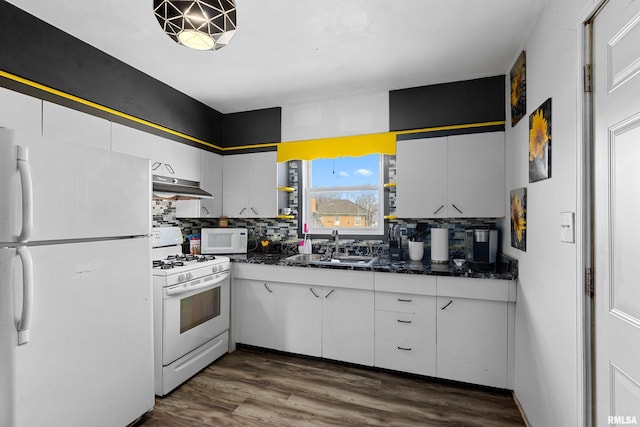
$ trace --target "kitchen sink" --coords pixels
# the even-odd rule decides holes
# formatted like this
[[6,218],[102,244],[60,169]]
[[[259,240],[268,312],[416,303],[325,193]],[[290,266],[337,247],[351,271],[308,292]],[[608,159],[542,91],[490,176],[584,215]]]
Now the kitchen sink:
[[286,258],[285,261],[289,263],[310,263],[314,262],[319,261],[323,258],[321,254],[295,254],[297,255],[293,255]]
[[370,256],[343,255],[335,256],[331,260],[319,254],[298,254],[286,258],[286,262],[293,264],[305,264],[328,265],[338,265],[355,267],[366,268],[371,267],[378,259],[378,257]]

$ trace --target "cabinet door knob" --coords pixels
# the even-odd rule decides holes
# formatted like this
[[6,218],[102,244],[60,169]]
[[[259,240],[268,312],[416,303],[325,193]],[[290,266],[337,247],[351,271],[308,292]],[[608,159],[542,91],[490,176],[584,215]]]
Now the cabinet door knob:
[[269,293],[272,293],[273,292],[272,289],[271,290],[267,283],[265,283],[263,284],[265,288],[266,288]]
[[444,208],[444,205],[441,205],[437,210],[433,212],[434,215],[438,213],[439,211],[440,213],[440,210]]
[[447,304],[442,307],[441,306],[441,310],[445,310],[447,307],[453,303],[453,300],[450,300]]

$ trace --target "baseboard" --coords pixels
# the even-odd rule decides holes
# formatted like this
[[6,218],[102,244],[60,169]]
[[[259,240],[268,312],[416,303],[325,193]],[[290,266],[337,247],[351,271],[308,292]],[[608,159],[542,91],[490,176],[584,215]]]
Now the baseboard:
[[528,427],[532,427],[532,425],[529,421],[523,408],[515,392],[516,391],[512,391],[512,396],[520,413],[522,418],[524,421],[526,426]]

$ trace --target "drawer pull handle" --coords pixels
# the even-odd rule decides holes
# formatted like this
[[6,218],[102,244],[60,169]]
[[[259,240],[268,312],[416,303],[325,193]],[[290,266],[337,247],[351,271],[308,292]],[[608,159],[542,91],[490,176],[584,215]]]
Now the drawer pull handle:
[[397,319],[397,322],[401,323],[410,324],[413,322],[409,320],[405,320]]
[[335,292],[336,291],[332,289],[325,297],[326,298],[328,298],[331,294]]
[[462,214],[464,212],[458,208],[455,204],[452,204],[452,207],[456,209],[458,212],[458,213]]
[[444,208],[444,205],[441,205],[437,210],[433,212],[434,215],[438,213],[439,211],[440,213],[440,210]]
[[320,296],[315,292],[313,288],[309,288],[310,292],[317,298]]
[[266,288],[269,293],[272,293],[273,292],[272,289],[271,290],[267,283],[265,283],[263,284],[265,288]]
[[403,299],[399,298],[396,300],[400,302],[404,302],[409,303],[413,301],[410,299]]
[[413,349],[411,348],[407,348],[398,346],[397,348],[400,350],[405,351],[410,351]]
[[453,300],[450,300],[445,306],[441,307],[441,310],[445,310],[448,306],[452,304]]

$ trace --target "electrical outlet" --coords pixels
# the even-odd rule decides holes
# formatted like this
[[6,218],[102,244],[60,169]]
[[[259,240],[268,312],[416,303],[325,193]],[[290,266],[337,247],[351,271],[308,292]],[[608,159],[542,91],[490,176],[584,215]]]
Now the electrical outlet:
[[560,237],[562,242],[575,243],[575,212],[561,212],[560,227]]

